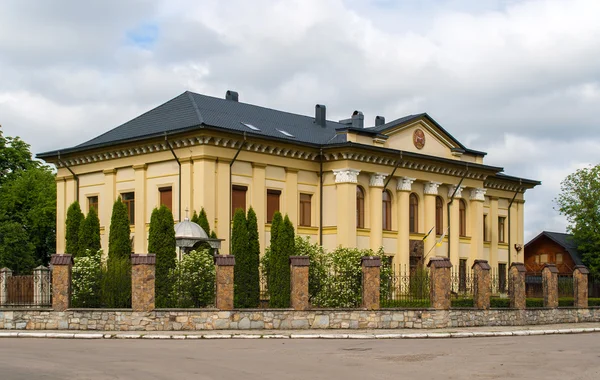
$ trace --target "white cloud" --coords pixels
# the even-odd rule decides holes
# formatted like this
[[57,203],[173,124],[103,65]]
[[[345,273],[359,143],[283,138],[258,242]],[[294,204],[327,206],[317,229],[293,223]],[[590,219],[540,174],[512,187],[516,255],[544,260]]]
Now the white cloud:
[[75,145],[128,120],[188,89],[221,97],[227,89],[238,90],[243,101],[310,115],[316,103],[326,104],[330,118],[347,118],[355,108],[364,111],[368,125],[379,114],[391,119],[413,113],[427,112],[470,148],[490,151],[486,163],[505,167],[507,173],[542,180],[545,184],[527,194],[527,234],[543,229],[564,229],[564,219],[551,209],[561,178],[582,165],[599,162],[600,135],[597,123],[597,105],[600,98],[600,40],[600,3],[594,0],[485,0],[411,1],[301,0],[289,1],[151,0],[87,2],[60,0],[47,3],[7,0],[0,3],[0,121],[6,134],[22,136],[36,152]]

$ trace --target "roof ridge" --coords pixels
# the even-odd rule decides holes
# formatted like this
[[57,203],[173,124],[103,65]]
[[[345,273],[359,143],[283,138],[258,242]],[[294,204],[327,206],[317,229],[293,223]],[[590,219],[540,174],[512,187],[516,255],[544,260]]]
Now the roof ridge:
[[198,118],[199,124],[203,124],[204,121],[198,106],[194,99],[193,100],[192,92],[191,92],[187,90],[184,93],[188,95],[188,98],[191,102],[196,114]]

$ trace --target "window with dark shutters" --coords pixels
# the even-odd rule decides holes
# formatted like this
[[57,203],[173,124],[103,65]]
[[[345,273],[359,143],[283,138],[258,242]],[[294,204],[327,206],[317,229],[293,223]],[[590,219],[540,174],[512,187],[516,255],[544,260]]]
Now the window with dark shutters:
[[364,228],[364,191],[361,186],[357,186],[356,195],[356,227],[359,228]]
[[312,196],[309,194],[300,194],[300,226],[311,226],[311,200]]
[[280,199],[281,191],[277,190],[267,189],[267,223],[271,223],[273,219],[274,213],[280,210]]
[[246,200],[247,186],[232,185],[232,198],[231,217],[233,218],[234,213],[238,208],[246,211]]
[[442,235],[443,233],[443,201],[441,197],[437,196],[436,199],[436,225],[435,223],[436,229],[436,235]]
[[391,216],[392,210],[392,203],[391,196],[389,191],[385,190],[382,195],[382,229],[387,231],[392,230],[392,220]]
[[172,211],[172,188],[170,187],[159,188],[160,201],[160,205],[164,205]]
[[417,194],[412,193],[410,194],[409,203],[409,229],[410,233],[417,233],[418,231],[418,199],[416,195]]
[[122,202],[127,206],[130,225],[134,225],[135,223],[135,193],[133,192],[130,192],[126,193],[122,193],[121,196]]

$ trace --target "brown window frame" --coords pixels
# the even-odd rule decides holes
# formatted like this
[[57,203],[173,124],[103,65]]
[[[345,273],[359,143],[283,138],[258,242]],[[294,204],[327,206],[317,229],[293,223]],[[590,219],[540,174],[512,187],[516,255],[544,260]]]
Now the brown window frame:
[[[98,212],[99,202],[99,196],[97,195],[93,195],[95,196],[89,196],[87,197],[88,203],[88,213],[90,209],[91,210],[92,207],[96,209],[96,212]],[[95,199],[95,201],[92,200]]]
[[[124,192],[126,193],[121,193],[120,195],[122,202],[126,205],[128,212],[128,214],[130,225],[135,225],[135,192]],[[131,197],[129,200],[129,195],[131,195]]]
[[419,201],[418,197],[415,193],[411,193],[409,197],[409,233],[418,233],[418,211]]
[[266,222],[271,223],[273,219],[274,213],[280,211],[281,190],[271,189],[267,189],[267,213]]
[[[245,213],[246,211],[246,201],[248,188],[247,186],[237,185],[232,185],[231,192],[231,218],[233,219],[236,209],[240,208],[244,210]],[[240,196],[238,199],[243,199],[242,206],[236,204],[233,202],[236,202],[236,198],[235,194],[238,193],[243,193],[243,197]]]
[[435,223],[436,229],[436,235],[442,235],[443,233],[443,204],[444,204],[443,200],[440,196],[436,196],[436,225]]
[[[165,205],[172,213],[172,203],[173,205],[172,197],[173,195],[172,186],[166,186],[158,189],[159,191],[159,202],[160,206]],[[170,193],[170,204],[163,203],[163,194],[166,193]]]
[[365,195],[364,190],[361,186],[357,186],[356,189],[356,227],[359,228],[364,228],[364,215]]
[[299,217],[300,215],[299,225],[304,226],[311,227],[312,199],[312,194],[301,193],[299,197],[299,202],[300,210]]
[[386,231],[392,231],[392,199],[391,194],[388,190],[384,190],[382,194],[382,229]]
[[499,217],[498,220],[498,239],[499,243],[505,243],[505,225],[506,217]]
[[488,234],[488,225],[487,227],[488,221],[488,216],[489,215],[485,214],[483,216],[483,241],[485,242],[489,242],[490,240]]
[[460,198],[459,203],[459,234],[462,238],[466,236],[466,202]]

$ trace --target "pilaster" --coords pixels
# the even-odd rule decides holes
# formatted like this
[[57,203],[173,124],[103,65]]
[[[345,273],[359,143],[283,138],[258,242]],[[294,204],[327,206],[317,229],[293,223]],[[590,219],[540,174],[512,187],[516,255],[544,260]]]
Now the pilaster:
[[298,170],[294,169],[286,168],[286,172],[285,193],[284,195],[285,199],[285,207],[284,212],[287,213],[294,227],[297,227],[298,223],[299,196],[298,191]]
[[147,164],[142,164],[140,165],[134,165],[133,168],[135,172],[135,222],[134,245],[134,250],[137,252],[146,253],[147,251],[146,216],[146,174]]
[[[193,214],[193,210],[195,210],[195,206],[193,200],[193,164],[191,158],[187,157],[180,158],[181,170],[181,208],[184,210],[179,210],[179,203],[173,205],[173,215],[176,216],[175,221],[182,221],[186,214],[182,214],[186,208],[190,210],[190,219]],[[210,230],[206,233],[210,234]]]
[[400,177],[397,180],[397,196],[398,200],[397,215],[398,223],[397,252],[397,257],[396,262],[402,265],[409,265],[410,261],[410,248],[409,244],[410,237],[409,214],[409,199],[412,188],[412,184],[416,178]]
[[57,201],[56,208],[56,252],[60,254],[65,253],[66,239],[65,240],[66,232],[66,210],[70,206],[66,204],[66,198],[65,200],[66,192],[65,181],[61,178],[57,178],[56,181]]
[[459,187],[455,193],[456,186],[449,186],[448,198],[451,199],[454,193],[454,198],[450,206],[449,225],[449,231],[448,231],[450,250],[450,259],[453,266],[459,266],[460,234],[460,199],[462,195],[463,186]]
[[[192,175],[193,189],[192,195],[193,203],[193,210],[199,213],[202,208],[205,210],[211,229],[217,231],[215,223],[217,216],[217,203],[216,190],[217,186],[216,173],[216,159],[212,157],[202,157],[193,158],[193,177]],[[219,238],[229,238],[225,234]],[[210,231],[205,232],[210,233]]]
[[358,177],[360,170],[348,169],[339,169],[333,170],[336,185],[337,209],[338,213],[337,218],[338,222],[337,231],[337,244],[346,247],[355,247],[357,243],[356,220],[356,196]]
[[230,219],[231,197],[230,174],[230,161],[219,159],[216,165],[217,169],[216,182],[217,182],[216,201],[216,217],[217,219],[215,229],[219,238],[228,239],[222,246],[220,251],[225,255],[228,255],[230,251],[230,235]]
[[470,221],[471,225],[470,232],[471,239],[470,246],[470,258],[469,262],[473,262],[477,259],[481,259],[483,256],[483,247],[484,243],[483,238],[483,204],[485,200],[485,194],[486,190],[481,188],[475,188],[471,190],[470,197]]
[[383,246],[383,228],[382,221],[383,217],[382,198],[383,193],[382,193],[385,182],[386,174],[382,173],[372,173],[370,180],[369,196],[370,204],[370,248],[376,252],[379,248]]
[[490,239],[489,262],[494,268],[498,268],[498,245],[499,241],[498,230],[498,198],[492,197],[490,200],[490,210],[489,214],[491,230]]
[[436,197],[438,193],[438,189],[441,184],[440,182],[426,182],[424,185],[424,213],[425,233],[431,231],[431,233],[424,241],[424,247],[425,255],[430,254],[435,249],[436,241],[436,231],[435,227],[436,223]]
[[266,221],[265,217],[267,208],[266,207],[266,165],[253,163],[252,166],[252,199],[251,203],[256,213],[257,219],[259,243],[261,252],[264,252],[265,247],[265,225]]

